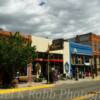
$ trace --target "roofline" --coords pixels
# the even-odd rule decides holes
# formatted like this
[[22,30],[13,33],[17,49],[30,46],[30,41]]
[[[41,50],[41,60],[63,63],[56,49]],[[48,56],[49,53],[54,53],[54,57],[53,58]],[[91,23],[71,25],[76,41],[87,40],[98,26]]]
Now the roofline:
[[[8,37],[11,35],[9,34],[15,34],[16,32],[7,31],[3,30],[0,30],[0,35]],[[22,35],[22,32],[21,35],[20,33],[21,37],[27,40],[30,40],[31,42],[31,35]]]

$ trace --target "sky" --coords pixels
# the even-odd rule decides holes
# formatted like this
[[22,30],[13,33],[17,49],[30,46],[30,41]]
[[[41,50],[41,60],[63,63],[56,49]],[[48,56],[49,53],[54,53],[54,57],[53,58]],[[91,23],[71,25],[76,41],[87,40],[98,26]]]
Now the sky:
[[[84,34],[90,32],[92,32],[100,35],[100,0],[0,0],[0,28],[3,28],[4,30],[13,31],[19,31],[23,33],[28,34],[45,37],[52,38],[69,38],[79,34]],[[41,3],[41,2],[43,2],[42,6]]]

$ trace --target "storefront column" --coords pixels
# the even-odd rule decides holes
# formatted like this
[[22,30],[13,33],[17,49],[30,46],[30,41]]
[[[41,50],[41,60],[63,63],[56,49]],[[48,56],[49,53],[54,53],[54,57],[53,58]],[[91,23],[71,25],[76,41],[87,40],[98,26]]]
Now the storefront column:
[[96,76],[98,75],[97,70],[97,58],[98,57],[94,56],[94,68]]
[[92,71],[93,67],[92,69],[93,65],[92,61],[93,57],[91,55],[91,58],[89,59],[90,67],[90,71],[91,69],[90,73],[90,77],[92,75]]
[[97,71],[99,71],[99,64],[100,64],[99,60],[99,56],[97,56],[96,61],[97,67]]
[[27,74],[29,85],[31,85],[32,79],[32,63],[28,63],[30,64],[27,64]]
[[100,55],[99,57],[99,73],[100,71]]
[[65,42],[64,43],[64,49],[62,50],[63,54],[63,74],[68,75],[69,74],[70,76],[71,72],[70,73],[71,66],[71,57],[72,57],[70,53],[70,44]]

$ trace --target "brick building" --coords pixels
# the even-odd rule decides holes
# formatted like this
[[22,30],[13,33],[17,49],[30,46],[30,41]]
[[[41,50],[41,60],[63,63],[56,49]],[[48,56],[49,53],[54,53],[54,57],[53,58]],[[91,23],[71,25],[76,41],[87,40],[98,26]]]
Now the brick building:
[[90,45],[92,47],[93,53],[93,66],[94,64],[96,75],[98,70],[99,72],[100,70],[100,36],[95,34],[95,33],[90,32],[90,33],[85,34],[81,35],[77,35],[75,38],[69,39],[69,41],[73,41],[79,43],[85,44],[86,45]]
[[[2,29],[0,29],[0,38],[8,39],[6,38],[9,37],[11,35],[15,34],[17,32],[12,32],[6,31]],[[28,42],[31,43],[32,42],[31,35],[23,35],[21,34],[22,37],[26,44]]]

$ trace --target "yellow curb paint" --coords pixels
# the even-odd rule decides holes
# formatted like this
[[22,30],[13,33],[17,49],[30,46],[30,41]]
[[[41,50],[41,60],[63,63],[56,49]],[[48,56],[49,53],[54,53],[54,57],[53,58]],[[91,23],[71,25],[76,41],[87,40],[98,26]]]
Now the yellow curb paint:
[[94,80],[99,81],[100,81],[100,78],[97,78]]
[[8,89],[4,90],[0,90],[0,94],[7,94],[11,93],[20,92],[32,90],[42,89],[47,88],[51,88],[55,86],[56,85],[53,84],[49,85],[44,85],[36,86],[28,87],[20,88]]
[[[51,85],[44,85],[36,86],[28,87],[20,88],[8,89],[4,90],[0,90],[0,94],[7,94],[11,93],[20,92],[32,90],[34,90],[46,88],[51,88],[55,86],[54,84],[49,84]],[[86,96],[79,97],[75,99],[72,100],[83,100],[85,100],[81,98],[85,98],[90,97],[88,95]],[[95,81],[100,81],[100,78],[96,78],[96,79],[93,80]],[[94,95],[95,94],[91,94],[90,96]],[[78,99],[78,98],[79,98],[80,99]]]

